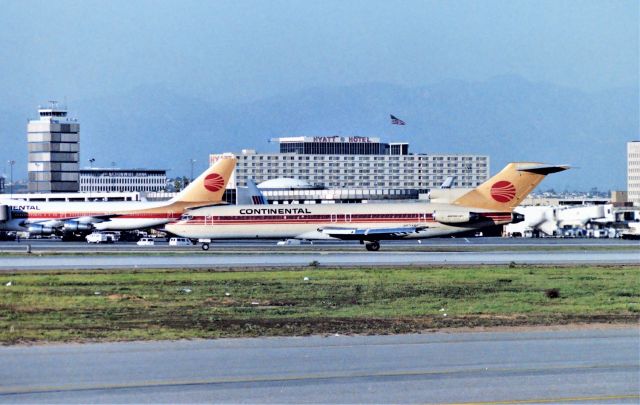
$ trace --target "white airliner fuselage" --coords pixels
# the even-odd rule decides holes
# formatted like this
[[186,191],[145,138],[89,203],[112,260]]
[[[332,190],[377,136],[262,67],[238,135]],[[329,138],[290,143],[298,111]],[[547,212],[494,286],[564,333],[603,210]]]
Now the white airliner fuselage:
[[[76,202],[72,203],[50,202],[36,202],[13,200],[0,200],[0,206],[8,206],[11,212],[10,219],[4,222],[0,222],[0,230],[7,231],[25,231],[31,226],[33,230],[39,227],[56,229],[68,225],[67,229],[79,226],[83,230],[93,229],[100,230],[129,230],[149,228],[162,225],[179,218],[183,211],[176,206],[173,211],[166,202]],[[82,226],[87,223],[87,227]]]
[[480,209],[470,209],[466,207],[456,207],[446,204],[404,203],[385,204],[333,204],[270,206],[265,207],[251,206],[222,206],[189,210],[180,221],[167,225],[167,230],[180,236],[191,238],[210,239],[244,239],[259,238],[270,239],[291,238],[315,240],[328,239],[375,241],[383,239],[426,238],[458,233],[498,224],[504,224],[512,221],[512,213]]

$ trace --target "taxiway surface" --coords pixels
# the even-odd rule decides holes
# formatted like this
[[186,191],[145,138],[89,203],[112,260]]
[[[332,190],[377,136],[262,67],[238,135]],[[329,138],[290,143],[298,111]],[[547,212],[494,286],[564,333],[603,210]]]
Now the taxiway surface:
[[[143,268],[193,268],[285,266],[304,266],[314,263],[321,266],[388,265],[443,265],[447,264],[468,265],[491,264],[640,264],[640,245],[637,241],[540,239],[463,238],[428,240],[420,244],[414,241],[405,241],[385,243],[380,252],[366,252],[361,245],[341,242],[323,242],[312,245],[292,246],[274,246],[274,241],[239,241],[215,243],[209,252],[202,252],[197,246],[177,247],[162,244],[142,248],[132,243],[120,243],[112,245],[89,245],[82,243],[65,243],[58,241],[41,241],[30,243],[0,242],[0,251],[9,253],[0,260],[0,271],[40,270],[47,269],[120,269]],[[20,254],[27,246],[31,246],[32,254]]]
[[427,252],[422,253],[390,252],[357,253],[353,252],[337,253],[316,253],[290,252],[278,254],[268,253],[237,254],[183,255],[139,255],[123,256],[119,255],[79,256],[5,257],[0,262],[0,270],[11,271],[45,270],[50,269],[119,269],[152,268],[213,268],[242,267],[275,267],[306,266],[312,263],[317,266],[349,266],[440,265],[453,264],[460,265],[505,264],[638,264],[640,257],[638,252],[621,251],[605,252],[580,252],[565,251],[559,252],[452,252],[441,253]]
[[585,402],[637,403],[639,398],[639,334],[637,326],[618,329],[526,332],[436,333],[418,335],[334,337],[269,338],[91,344],[49,345],[30,347],[0,347],[0,403],[121,403],[125,402],[148,403],[222,402],[228,403],[439,403],[480,401]]

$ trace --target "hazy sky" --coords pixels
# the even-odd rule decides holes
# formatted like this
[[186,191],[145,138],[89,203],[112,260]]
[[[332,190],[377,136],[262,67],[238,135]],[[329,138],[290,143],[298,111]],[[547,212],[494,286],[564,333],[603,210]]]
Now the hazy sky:
[[422,86],[446,79],[482,80],[496,75],[517,74],[530,80],[551,82],[590,91],[638,84],[638,49],[639,1],[555,1],[306,1],[0,1],[0,89],[4,95],[2,103],[25,101],[32,105],[52,97],[77,99],[92,98],[145,84],[160,84],[215,101],[244,101],[315,86],[379,82]]
[[[26,120],[35,116],[37,106],[49,100],[68,101],[71,116],[90,100],[125,94],[138,87],[160,86],[188,96],[221,103],[245,102],[313,87],[340,86],[377,82],[416,87],[453,79],[481,81],[500,75],[519,75],[530,81],[551,83],[591,92],[619,87],[639,86],[639,0],[423,1],[281,1],[271,0],[249,1],[162,1],[108,0],[44,1],[0,0],[0,116],[4,118],[0,139],[0,160],[15,159],[17,176],[24,177],[26,165]],[[90,131],[83,130],[84,153],[93,156],[98,152],[90,149]],[[108,161],[121,152],[105,151]],[[84,129],[93,125],[79,117]]]

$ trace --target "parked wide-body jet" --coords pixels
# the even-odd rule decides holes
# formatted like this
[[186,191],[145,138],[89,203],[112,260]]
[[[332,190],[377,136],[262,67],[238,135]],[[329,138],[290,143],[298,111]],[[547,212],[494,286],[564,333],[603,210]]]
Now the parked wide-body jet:
[[[203,239],[253,239],[260,238],[271,239],[290,238],[314,240],[325,239],[358,240],[365,244],[367,250],[379,250],[381,240],[402,239],[419,239],[449,235],[512,222],[516,217],[512,211],[540,182],[548,174],[566,170],[568,166],[547,165],[539,163],[510,163],[503,170],[481,185],[467,192],[450,203],[400,203],[281,205],[264,207],[245,205],[210,207],[187,210],[180,221],[166,225],[168,232],[185,237]],[[203,249],[208,249],[208,243],[203,243]]]
[[0,231],[24,231],[34,234],[46,235],[56,233],[89,232],[93,230],[111,230],[116,231],[144,229],[160,226],[179,219],[186,209],[221,204],[226,185],[236,165],[236,157],[229,154],[210,167],[170,201],[156,202],[131,201],[127,202],[35,202],[20,200],[0,200]]

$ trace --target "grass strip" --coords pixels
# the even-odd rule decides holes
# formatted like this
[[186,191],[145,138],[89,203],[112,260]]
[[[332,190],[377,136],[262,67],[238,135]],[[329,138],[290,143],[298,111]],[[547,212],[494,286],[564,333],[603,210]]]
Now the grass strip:
[[404,333],[452,327],[540,325],[592,322],[637,322],[640,314],[640,266],[506,266],[358,268],[336,269],[311,267],[284,270],[198,269],[107,271],[47,271],[28,273],[0,273],[0,343],[92,341],[301,335],[335,333]]

